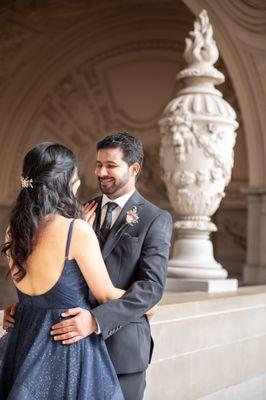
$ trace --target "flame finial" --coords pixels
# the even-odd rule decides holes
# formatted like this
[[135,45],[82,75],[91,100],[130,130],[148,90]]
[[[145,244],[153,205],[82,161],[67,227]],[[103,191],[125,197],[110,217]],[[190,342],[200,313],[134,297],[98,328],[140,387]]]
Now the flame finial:
[[199,15],[197,19],[194,24],[194,31],[189,32],[190,38],[186,38],[186,48],[184,52],[184,57],[188,64],[190,65],[196,62],[205,62],[209,63],[213,65],[218,59],[219,55],[218,49],[215,41],[213,38],[213,30],[211,24],[210,24],[208,15],[206,10],[203,10]]

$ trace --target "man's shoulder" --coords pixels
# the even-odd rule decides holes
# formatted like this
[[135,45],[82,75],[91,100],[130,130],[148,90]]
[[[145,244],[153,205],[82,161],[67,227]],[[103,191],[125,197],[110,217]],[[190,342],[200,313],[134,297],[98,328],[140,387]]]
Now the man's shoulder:
[[161,215],[166,215],[171,217],[170,213],[168,211],[161,208],[145,198],[140,194],[141,198],[142,196],[143,204],[143,205],[145,208],[146,213],[148,211],[151,215],[155,217]]

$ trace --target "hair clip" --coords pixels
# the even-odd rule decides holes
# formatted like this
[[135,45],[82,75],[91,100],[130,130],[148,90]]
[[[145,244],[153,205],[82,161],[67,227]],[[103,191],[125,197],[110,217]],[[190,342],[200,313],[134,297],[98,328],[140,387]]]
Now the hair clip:
[[33,180],[28,178],[29,177],[24,178],[22,175],[20,178],[21,183],[21,187],[24,188],[33,188],[33,184],[32,186]]

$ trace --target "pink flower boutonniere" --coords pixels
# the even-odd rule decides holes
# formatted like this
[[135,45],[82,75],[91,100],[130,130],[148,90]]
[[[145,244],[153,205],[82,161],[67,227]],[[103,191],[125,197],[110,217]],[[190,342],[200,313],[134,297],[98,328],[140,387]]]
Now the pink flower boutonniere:
[[116,235],[120,232],[126,227],[129,225],[132,226],[135,224],[137,224],[139,221],[138,210],[136,206],[134,206],[131,210],[127,211],[126,216],[125,222],[119,227],[116,233]]

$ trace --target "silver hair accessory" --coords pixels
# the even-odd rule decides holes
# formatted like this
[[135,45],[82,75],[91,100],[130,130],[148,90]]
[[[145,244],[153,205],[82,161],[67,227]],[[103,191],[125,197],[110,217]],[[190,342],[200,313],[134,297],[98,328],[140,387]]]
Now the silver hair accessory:
[[21,183],[21,187],[24,188],[33,188],[33,184],[32,186],[33,180],[28,178],[29,177],[24,178],[22,175],[20,178]]

